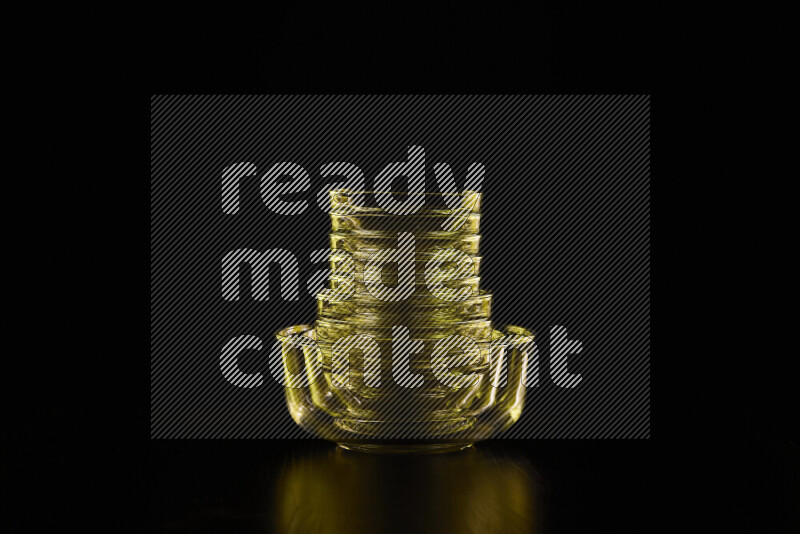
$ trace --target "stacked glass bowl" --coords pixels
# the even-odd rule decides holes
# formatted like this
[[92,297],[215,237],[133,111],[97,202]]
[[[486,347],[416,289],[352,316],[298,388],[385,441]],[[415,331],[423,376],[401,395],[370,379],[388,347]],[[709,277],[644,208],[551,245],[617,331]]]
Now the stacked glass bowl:
[[411,194],[396,194],[387,200],[395,206],[390,212],[375,203],[375,192],[330,191],[332,229],[329,285],[317,297],[317,321],[312,325],[297,325],[276,333],[281,346],[288,407],[296,423],[313,434],[336,442],[348,449],[376,452],[436,451],[459,449],[506,429],[519,418],[524,403],[527,362],[533,333],[515,326],[496,328],[491,321],[491,293],[480,288],[481,193],[469,191],[459,194],[423,194],[422,208],[403,209]]

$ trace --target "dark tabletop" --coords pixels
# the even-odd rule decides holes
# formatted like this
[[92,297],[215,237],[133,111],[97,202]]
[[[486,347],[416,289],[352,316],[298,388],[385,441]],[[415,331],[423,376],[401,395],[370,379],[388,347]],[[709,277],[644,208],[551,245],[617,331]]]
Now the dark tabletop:
[[649,532],[665,520],[697,526],[689,496],[697,492],[708,497],[708,509],[722,505],[718,512],[704,514],[714,522],[720,513],[736,524],[759,532],[797,532],[798,450],[790,441],[751,437],[743,440],[693,446],[695,456],[690,463],[680,460],[686,449],[672,451],[649,440],[629,441],[522,440],[488,441],[457,453],[426,455],[367,455],[343,450],[330,443],[313,440],[279,441],[149,441],[135,482],[146,506],[141,532],[296,532],[300,533],[523,532]]

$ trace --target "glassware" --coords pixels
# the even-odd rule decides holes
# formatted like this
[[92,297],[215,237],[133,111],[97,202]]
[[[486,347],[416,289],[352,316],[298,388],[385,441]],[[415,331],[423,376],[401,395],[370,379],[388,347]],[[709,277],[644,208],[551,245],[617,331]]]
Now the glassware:
[[[317,296],[317,319],[314,324],[288,327],[275,334],[281,346],[287,404],[294,420],[313,435],[336,442],[349,449],[373,452],[439,451],[461,449],[507,428],[519,418],[524,404],[529,345],[535,336],[529,331],[516,326],[495,327],[491,320],[491,293],[480,289],[480,193],[467,191],[459,195],[427,194],[422,208],[412,214],[390,214],[374,204],[371,192],[331,191],[332,253],[329,287]],[[413,280],[406,290],[398,292],[397,286],[410,283],[408,278],[397,274],[407,265],[375,264],[376,257],[400,247],[398,237],[402,234],[413,236]],[[428,265],[443,253],[454,252],[432,272]],[[371,260],[378,273],[364,273]]]

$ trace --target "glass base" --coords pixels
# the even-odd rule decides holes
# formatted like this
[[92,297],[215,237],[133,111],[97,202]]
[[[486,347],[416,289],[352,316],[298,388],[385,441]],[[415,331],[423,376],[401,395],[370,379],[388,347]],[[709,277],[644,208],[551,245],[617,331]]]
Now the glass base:
[[472,446],[474,444],[469,442],[459,443],[421,443],[417,444],[413,443],[377,444],[346,442],[338,442],[338,446],[344,449],[351,451],[378,454],[420,454],[443,453],[459,451]]
[[359,435],[366,439],[370,438],[388,440],[400,438],[405,439],[409,436],[426,437],[427,439],[439,441],[446,440],[448,435],[467,430],[475,424],[475,417],[465,417],[439,420],[419,421],[389,421],[361,420],[351,417],[335,419],[334,423],[338,428],[355,435]]

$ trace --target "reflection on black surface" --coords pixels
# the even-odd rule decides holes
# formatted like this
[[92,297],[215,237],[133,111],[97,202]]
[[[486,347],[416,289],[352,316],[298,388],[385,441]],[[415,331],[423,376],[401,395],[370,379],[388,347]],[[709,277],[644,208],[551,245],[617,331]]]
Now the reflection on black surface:
[[276,483],[273,508],[268,514],[274,521],[273,528],[280,532],[301,533],[457,532],[462,533],[509,532],[540,532],[536,496],[536,475],[524,458],[487,452],[474,448],[451,454],[394,456],[368,455],[350,452],[336,448],[313,452],[292,458],[285,466]]
[[[136,532],[188,533],[353,532],[457,532],[639,533],[663,514],[654,510],[658,495],[668,490],[671,514],[683,521],[695,520],[684,511],[687,487],[697,487],[710,502],[722,503],[723,514],[735,521],[736,529],[754,532],[799,532],[800,518],[800,452],[795,444],[743,430],[723,443],[718,440],[692,449],[692,458],[707,465],[676,461],[671,466],[679,486],[656,485],[653,465],[663,459],[650,440],[491,440],[461,452],[436,455],[376,456],[337,450],[333,444],[312,440],[151,440],[147,460],[135,470],[138,492],[148,497],[147,503],[134,501],[134,507],[146,512],[146,520],[136,524]],[[722,516],[717,513],[709,526],[717,526]],[[117,525],[105,530],[120,531]]]

